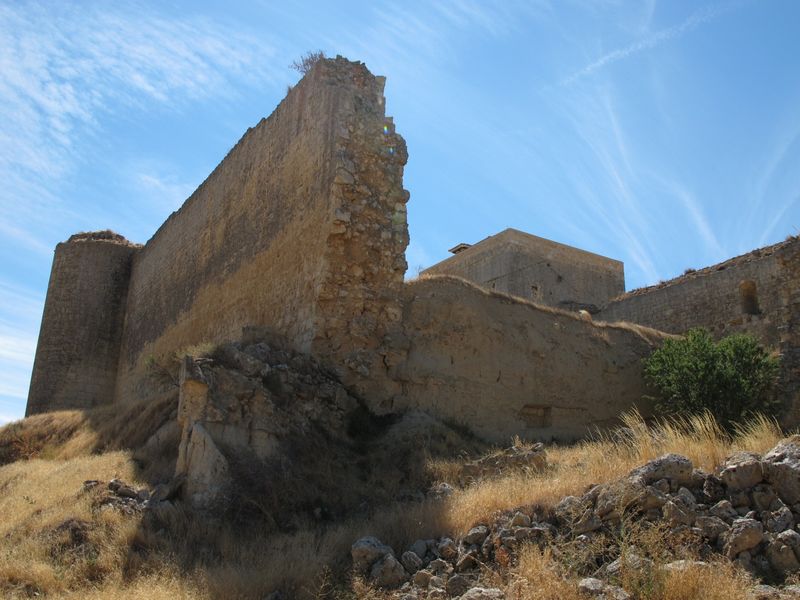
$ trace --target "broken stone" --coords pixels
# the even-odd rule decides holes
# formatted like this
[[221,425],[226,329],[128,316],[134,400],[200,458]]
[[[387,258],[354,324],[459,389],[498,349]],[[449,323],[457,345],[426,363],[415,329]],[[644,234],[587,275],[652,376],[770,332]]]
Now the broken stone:
[[431,572],[426,570],[420,570],[415,573],[412,578],[413,583],[417,586],[423,588],[427,588],[432,577],[433,576]]
[[489,529],[483,525],[479,525],[469,530],[469,532],[465,535],[463,539],[464,543],[471,545],[481,545],[488,535]]
[[800,436],[794,435],[782,441],[766,454],[762,458],[764,478],[774,489],[780,497],[786,504],[791,505],[800,501]]
[[800,562],[796,556],[793,548],[779,539],[775,539],[768,544],[766,550],[766,555],[771,567],[780,574],[784,574],[797,571],[800,567]]
[[423,560],[413,551],[406,551],[401,557],[401,563],[408,573],[413,574],[420,570],[423,564]]
[[690,485],[692,481],[693,464],[687,457],[675,454],[667,454],[653,460],[638,468],[631,471],[630,477],[640,477],[648,484],[653,483],[662,479],[666,479],[678,485]]
[[387,554],[375,563],[370,570],[370,577],[374,584],[381,588],[392,589],[399,587],[402,583],[408,579],[408,575],[400,562],[391,554]]
[[509,527],[529,527],[531,524],[531,518],[527,515],[521,512],[517,512],[513,517],[509,523]]
[[736,491],[751,488],[762,481],[762,467],[759,455],[751,452],[738,452],[726,458],[719,476],[723,483],[731,490]]
[[739,515],[728,500],[721,500],[709,509],[709,513],[713,516],[715,516],[725,521],[730,522],[739,517]]
[[580,580],[578,584],[578,589],[580,593],[591,596],[598,596],[602,595],[605,588],[605,583],[600,579],[588,577]]
[[473,587],[461,596],[461,600],[504,600],[505,596],[501,589],[493,588]]
[[730,529],[729,525],[719,518],[714,516],[698,516],[695,521],[695,525],[700,529],[703,536],[711,542],[715,542],[719,537]]
[[731,528],[726,536],[725,551],[726,555],[731,559],[735,558],[741,553],[749,550],[759,545],[763,538],[763,527],[761,523],[753,519],[740,518],[733,521]]
[[442,538],[437,547],[437,552],[440,557],[446,560],[454,559],[458,554],[458,550],[457,546],[453,540],[446,537]]
[[469,589],[470,583],[465,576],[457,574],[449,578],[446,584],[446,592],[452,597],[460,596],[466,592]]
[[390,547],[385,545],[376,538],[371,536],[367,536],[359,539],[351,546],[351,556],[353,561],[354,569],[357,573],[363,574],[379,560],[385,556],[391,554],[393,555],[393,551]]

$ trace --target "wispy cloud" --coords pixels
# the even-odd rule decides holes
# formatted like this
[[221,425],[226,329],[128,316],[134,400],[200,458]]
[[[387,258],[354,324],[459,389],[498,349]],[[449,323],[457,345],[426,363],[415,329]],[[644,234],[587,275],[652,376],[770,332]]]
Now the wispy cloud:
[[[62,217],[56,194],[60,182],[78,163],[79,147],[101,130],[104,118],[119,111],[161,105],[176,109],[190,101],[231,96],[238,85],[275,80],[276,75],[269,66],[275,51],[271,43],[202,18],[166,18],[140,7],[123,9],[110,5],[44,5],[21,3],[0,5],[0,179],[17,181],[14,186],[4,185],[0,194],[0,221],[6,224],[7,233],[32,240],[37,233]],[[26,209],[26,204],[39,205],[39,210]]]
[[730,4],[700,8],[680,24],[654,32],[639,40],[621,48],[616,49],[607,53],[576,71],[561,81],[561,85],[568,85],[609,65],[678,38],[695,29],[701,25],[717,18],[731,8]]
[[727,256],[727,253],[720,242],[701,205],[694,194],[676,182],[668,182],[662,179],[660,180],[664,184],[672,195],[679,200],[689,217],[691,223],[698,234],[703,241],[709,256],[713,261],[721,260]]

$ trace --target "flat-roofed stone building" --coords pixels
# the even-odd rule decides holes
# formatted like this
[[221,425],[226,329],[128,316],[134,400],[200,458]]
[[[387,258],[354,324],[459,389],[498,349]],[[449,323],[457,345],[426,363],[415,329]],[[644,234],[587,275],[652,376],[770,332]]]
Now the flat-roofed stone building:
[[472,245],[461,243],[450,250],[453,256],[423,271],[421,275],[449,275],[461,277],[482,287],[527,299],[537,303],[569,310],[583,309],[593,313],[625,291],[624,266],[622,262],[510,228]]

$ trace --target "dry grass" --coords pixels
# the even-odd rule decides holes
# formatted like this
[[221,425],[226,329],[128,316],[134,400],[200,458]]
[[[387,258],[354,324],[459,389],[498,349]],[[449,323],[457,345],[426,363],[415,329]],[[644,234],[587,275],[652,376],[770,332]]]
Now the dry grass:
[[[126,516],[114,510],[98,510],[92,494],[81,492],[83,480],[118,477],[139,485],[148,481],[133,451],[97,451],[126,440],[140,445],[149,429],[144,421],[162,422],[172,409],[169,402],[141,417],[109,415],[103,427],[94,429],[97,417],[68,413],[38,416],[0,431],[0,449],[24,433],[34,456],[44,456],[0,466],[0,597],[27,598],[36,592],[48,597],[83,598],[261,598],[277,588],[301,598],[385,597],[364,583],[348,580],[350,544],[361,535],[374,535],[400,550],[418,538],[460,534],[478,522],[490,522],[497,512],[530,505],[551,506],[566,495],[580,494],[590,485],[618,478],[643,462],[669,451],[688,455],[696,465],[710,470],[733,450],[745,449],[764,452],[783,436],[774,422],[757,417],[730,436],[721,431],[709,416],[648,426],[636,414],[626,417],[627,434],[612,438],[605,436],[573,446],[547,448],[551,467],[542,473],[514,473],[459,489],[444,502],[392,503],[375,508],[369,516],[321,525],[308,523],[289,533],[276,533],[254,521],[245,531],[223,522],[197,518],[178,507],[168,517]],[[514,568],[484,575],[489,583],[506,587],[510,597],[524,599],[577,598],[576,578],[586,574],[565,558],[569,549],[563,549],[557,561],[551,553],[532,548],[525,551]],[[673,600],[697,597],[739,599],[751,582],[725,562],[713,569],[645,579],[629,578],[624,584],[638,589],[642,598]],[[431,461],[427,468],[439,475],[455,474],[457,461]],[[77,540],[68,522],[82,523]],[[648,555],[659,556],[659,548],[652,547]],[[662,538],[649,532],[656,545]],[[647,546],[643,536],[635,543]]]
[[[720,561],[703,566],[692,565],[680,571],[667,571],[657,567],[648,572],[622,573],[622,583],[625,589],[641,600],[746,600],[752,600],[751,588],[756,584],[747,574],[736,568],[728,561]],[[529,546],[522,551],[518,564],[512,571],[507,590],[508,597],[520,600],[585,600],[586,596],[578,592],[577,579],[564,572],[563,567],[548,549],[542,550],[535,546]]]
[[[636,467],[665,453],[673,452],[688,456],[697,467],[711,470],[733,451],[741,449],[763,452],[774,446],[783,435],[776,422],[764,417],[756,417],[741,427],[732,436],[723,432],[710,414],[684,419],[674,419],[655,425],[648,425],[636,412],[623,417],[627,435],[615,437],[601,436],[594,440],[570,446],[548,448],[548,459],[552,468],[540,473],[516,473],[498,479],[485,481],[457,492],[448,503],[448,522],[458,532],[464,532],[476,523],[489,521],[495,512],[525,505],[552,506],[565,496],[581,494],[592,485],[620,478]],[[439,472],[447,472],[447,467],[440,464],[436,467]]]

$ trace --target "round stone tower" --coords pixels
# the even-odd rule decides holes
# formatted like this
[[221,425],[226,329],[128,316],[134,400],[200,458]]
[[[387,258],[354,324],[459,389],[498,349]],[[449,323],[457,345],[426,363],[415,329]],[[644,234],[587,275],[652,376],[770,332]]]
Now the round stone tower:
[[26,416],[51,410],[88,408],[113,402],[121,336],[132,258],[140,246],[130,243],[123,237],[110,231],[75,234],[56,247],[49,283],[28,398]]

